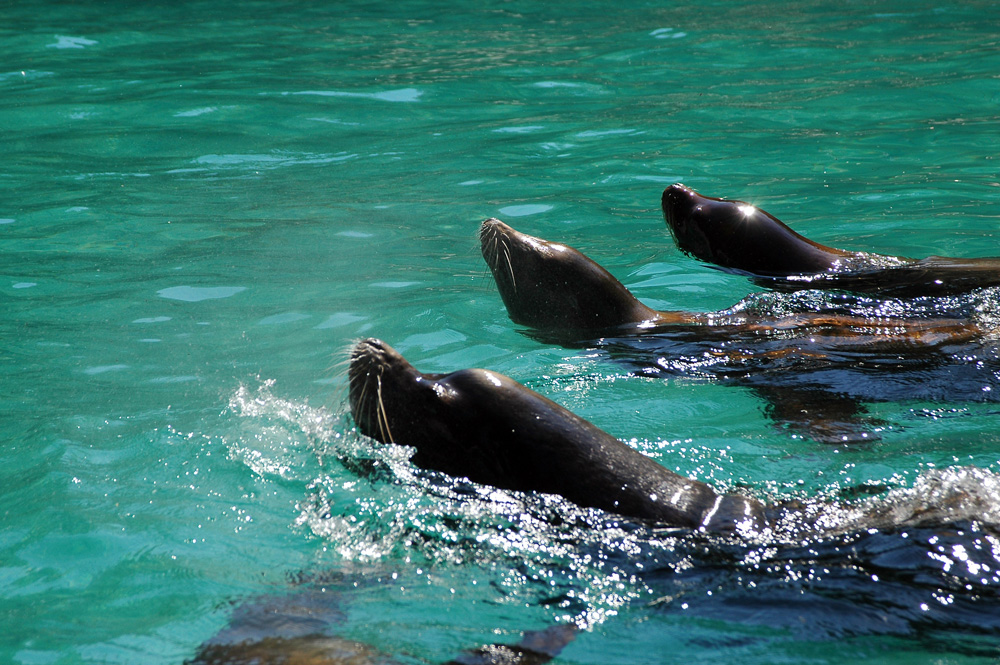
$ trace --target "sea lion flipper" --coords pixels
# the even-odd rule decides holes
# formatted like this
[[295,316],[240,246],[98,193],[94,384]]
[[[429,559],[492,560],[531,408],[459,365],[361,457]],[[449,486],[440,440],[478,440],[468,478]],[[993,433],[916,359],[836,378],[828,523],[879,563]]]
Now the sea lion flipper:
[[777,383],[766,385],[755,385],[752,390],[768,402],[764,412],[775,424],[786,428],[792,433],[804,436],[816,442],[837,444],[871,442],[881,438],[877,430],[886,422],[867,417],[867,409],[860,401],[850,396],[814,387],[806,389],[796,385],[785,386]]

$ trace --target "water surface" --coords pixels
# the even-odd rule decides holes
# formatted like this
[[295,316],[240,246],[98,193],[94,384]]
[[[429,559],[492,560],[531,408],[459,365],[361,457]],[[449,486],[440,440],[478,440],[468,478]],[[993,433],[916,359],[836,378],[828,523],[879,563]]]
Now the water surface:
[[913,532],[908,543],[878,532],[753,562],[754,550],[718,548],[682,534],[652,532],[546,498],[505,495],[417,473],[402,452],[378,448],[354,433],[345,409],[344,362],[351,339],[381,336],[426,372],[483,366],[511,375],[685,474],[764,498],[881,496],[979,485],[996,506],[997,409],[978,400],[893,400],[868,406],[886,424],[877,443],[825,446],[774,427],[759,396],[737,386],[692,379],[639,379],[598,353],[540,343],[511,325],[477,251],[477,223],[495,215],[532,234],[569,243],[595,257],[654,308],[703,310],[728,308],[754,290],[745,280],[710,270],[675,250],[657,209],[662,188],[679,180],[706,194],[750,200],[825,245],[903,255],[995,256],[1000,208],[995,159],[999,13],[992,3],[573,3],[572,7],[520,1],[485,7],[412,1],[391,3],[7,3],[0,27],[0,119],[6,152],[0,176],[1,427],[5,455],[0,477],[0,661],[18,663],[179,663],[227,623],[234,603],[264,595],[291,594],[312,575],[340,575],[347,617],[337,631],[409,662],[440,662],[467,648],[575,617],[591,625],[559,658],[566,663],[697,662],[991,662],[996,656],[998,542],[986,533]]

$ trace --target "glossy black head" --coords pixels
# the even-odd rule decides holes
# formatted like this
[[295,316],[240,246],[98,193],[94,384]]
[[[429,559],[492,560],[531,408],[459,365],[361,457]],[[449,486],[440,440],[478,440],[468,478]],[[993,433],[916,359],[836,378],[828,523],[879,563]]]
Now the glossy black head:
[[834,269],[838,262],[850,254],[839,250],[822,246],[796,233],[770,214],[747,203],[703,196],[681,184],[674,184],[664,190],[661,203],[666,223],[680,249],[693,257],[720,267],[756,275],[775,276],[819,273]]
[[349,371],[349,397],[353,418],[362,433],[384,443],[392,442],[417,448],[412,462],[422,467],[506,489],[563,493],[563,488],[554,483],[553,464],[569,444],[610,436],[570,412],[506,376],[483,369],[465,369],[446,374],[422,374],[386,343],[372,338],[357,343],[351,352]]
[[370,338],[358,342],[351,351],[349,369],[349,399],[354,420],[362,433],[384,443],[395,443],[417,447],[419,453],[434,456],[432,448],[455,448],[460,440],[464,446],[474,447],[474,439],[488,436],[489,413],[502,399],[496,398],[503,387],[512,392],[511,385],[522,387],[507,377],[484,370],[462,370],[448,374],[425,374],[416,369],[397,351],[381,340]]
[[481,252],[492,272],[511,321],[540,330],[590,330],[607,329],[631,323],[637,323],[655,317],[655,312],[644,306],[608,271],[572,247],[520,233],[497,219],[487,219],[480,227]]
[[387,409],[387,403],[391,406],[405,393],[409,402],[421,402],[432,399],[433,388],[423,375],[390,346],[381,340],[370,338],[358,342],[351,351],[348,373],[349,383],[349,399],[352,415],[360,431],[366,435],[384,443],[398,442],[393,430],[405,431],[405,419],[400,420],[398,409]]

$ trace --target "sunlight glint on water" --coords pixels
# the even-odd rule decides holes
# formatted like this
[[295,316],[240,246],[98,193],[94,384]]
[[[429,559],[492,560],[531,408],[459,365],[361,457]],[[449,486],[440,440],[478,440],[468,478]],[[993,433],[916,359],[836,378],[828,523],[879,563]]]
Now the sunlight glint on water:
[[[345,351],[360,336],[381,336],[428,373],[480,365],[513,376],[684,474],[769,499],[853,501],[918,512],[955,488],[975,487],[984,517],[996,513],[996,406],[974,401],[894,401],[867,405],[883,438],[861,446],[824,446],[772,427],[761,399],[748,390],[693,379],[641,380],[597,353],[542,344],[512,326],[477,251],[479,221],[495,215],[534,235],[564,241],[592,255],[651,305],[664,309],[717,310],[733,306],[754,289],[743,279],[710,270],[676,251],[658,213],[660,191],[674,181],[763,208],[820,243],[897,255],[996,256],[999,207],[995,159],[997,9],[989,3],[785,3],[615,4],[452,6],[430,3],[203,3],[17,4],[4,8],[0,110],[6,157],[0,173],[0,267],[3,469],[0,473],[0,662],[25,663],[180,663],[227,623],[233,603],[263,595],[296,593],[302,579],[337,574],[348,580],[341,634],[420,662],[444,662],[460,651],[576,616],[592,624],[561,656],[561,662],[859,662],[874,652],[902,662],[991,662],[997,651],[982,636],[995,629],[998,545],[990,532],[860,534],[780,552],[652,531],[545,497],[530,499],[417,472],[403,450],[381,449],[354,433],[346,410]],[[995,301],[985,297],[975,317],[996,323]],[[910,574],[936,580],[925,587],[900,581]],[[843,600],[851,612],[826,612]]]

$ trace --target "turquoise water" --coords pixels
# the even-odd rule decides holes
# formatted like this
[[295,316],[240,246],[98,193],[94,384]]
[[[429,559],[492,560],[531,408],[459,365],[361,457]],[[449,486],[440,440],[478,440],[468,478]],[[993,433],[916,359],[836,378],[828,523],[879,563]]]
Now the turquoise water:
[[[802,571],[789,564],[749,583],[677,535],[645,533],[551,500],[473,490],[415,472],[403,452],[379,448],[355,434],[345,410],[344,360],[352,339],[381,336],[425,372],[484,366],[511,375],[685,474],[766,497],[832,495],[859,486],[910,489],[937,470],[969,465],[1000,472],[995,407],[977,403],[886,402],[869,411],[887,424],[879,442],[855,447],[822,446],[773,427],[758,396],[740,388],[693,380],[640,380],[594,353],[538,343],[511,325],[478,253],[477,223],[494,215],[528,233],[572,244],[596,258],[654,308],[712,310],[731,306],[754,289],[743,279],[709,270],[676,251],[659,215],[659,192],[679,180],[708,195],[750,200],[825,245],[903,255],[996,256],[1000,213],[996,157],[1000,12],[990,3],[549,3],[511,2],[488,7],[413,1],[390,3],[5,3],[0,13],[0,115],[5,157],[0,174],[0,336],[2,469],[0,473],[0,661],[18,663],[180,663],[227,624],[233,604],[263,595],[295,594],[303,578],[333,576],[342,581],[346,620],[334,630],[410,662],[441,662],[468,648],[576,616],[590,622],[559,663],[993,662],[997,634],[936,581],[900,589],[863,573],[833,604],[836,557]],[[999,553],[967,558],[948,549],[942,567],[976,576],[976,594],[996,596]],[[820,609],[792,623],[772,606],[781,584]],[[937,621],[892,624],[922,604],[932,604]]]

